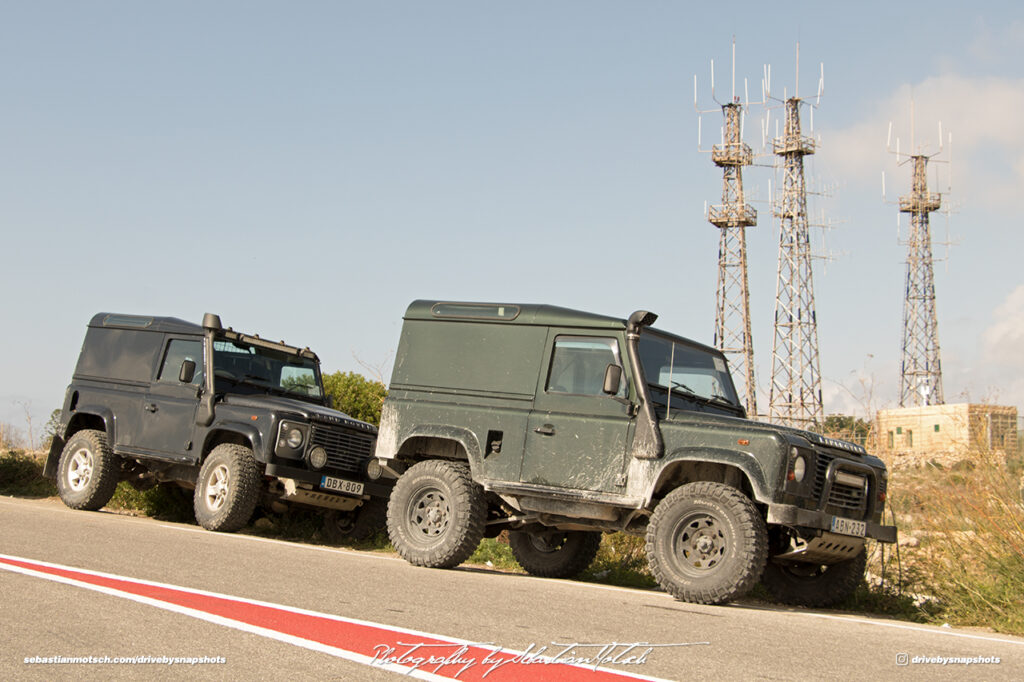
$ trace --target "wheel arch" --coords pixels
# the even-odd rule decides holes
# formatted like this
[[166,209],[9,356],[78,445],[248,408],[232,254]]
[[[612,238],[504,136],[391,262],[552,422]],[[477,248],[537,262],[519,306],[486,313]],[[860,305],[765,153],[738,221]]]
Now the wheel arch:
[[479,470],[481,457],[481,448],[476,434],[466,428],[438,425],[415,426],[404,438],[396,453],[396,457],[411,465],[417,462],[430,459],[444,459],[467,462],[475,478]]
[[213,449],[221,444],[228,443],[239,445],[251,449],[254,457],[258,462],[265,463],[267,458],[264,453],[262,436],[256,428],[247,424],[228,422],[221,422],[213,425],[205,436],[201,452],[200,462],[204,461]]
[[106,408],[95,408],[85,407],[76,410],[71,416],[61,435],[55,435],[51,442],[50,448],[44,465],[43,476],[49,478],[56,478],[59,461],[65,444],[77,433],[83,430],[96,430],[104,432],[107,436],[109,444],[113,444],[115,421],[112,411]]
[[660,471],[648,495],[648,504],[663,497],[674,489],[687,483],[702,481],[722,483],[737,488],[753,501],[767,504],[771,501],[770,492],[762,469],[748,454],[722,449],[681,449],[673,452]]

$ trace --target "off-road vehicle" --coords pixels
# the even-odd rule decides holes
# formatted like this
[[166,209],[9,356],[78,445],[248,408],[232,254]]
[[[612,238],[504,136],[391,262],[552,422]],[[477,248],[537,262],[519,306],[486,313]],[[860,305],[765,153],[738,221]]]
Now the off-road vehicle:
[[382,526],[390,481],[375,482],[366,469],[381,477],[373,457],[377,428],[331,408],[323,388],[318,358],[312,351],[225,329],[217,315],[206,314],[202,326],[174,318],[99,313],[91,320],[62,410],[59,430],[51,446],[44,473],[55,480],[61,498],[70,508],[96,510],[108,503],[119,481],[126,480],[141,490],[166,482],[194,491],[193,504],[197,521],[209,530],[234,531],[246,524],[260,501],[280,512],[292,503],[330,510],[325,524],[337,533],[367,534]]
[[394,547],[409,563],[448,568],[466,560],[482,538],[508,530],[511,550],[529,574],[566,578],[584,569],[594,557],[603,531],[622,531],[645,535],[649,566],[662,588],[681,600],[718,604],[741,596],[761,579],[779,601],[819,606],[842,600],[861,581],[865,565],[865,538],[894,543],[897,528],[882,524],[887,478],[886,465],[859,446],[809,432],[746,419],[721,351],[650,327],[657,315],[640,310],[624,320],[544,305],[510,305],[416,301],[406,312],[388,396],[384,405],[376,455],[382,467],[398,478],[388,505],[388,531]]

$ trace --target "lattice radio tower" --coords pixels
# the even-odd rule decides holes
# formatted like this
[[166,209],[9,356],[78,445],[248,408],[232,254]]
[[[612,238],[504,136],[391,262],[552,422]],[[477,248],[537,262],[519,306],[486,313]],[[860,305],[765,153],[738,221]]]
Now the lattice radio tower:
[[[714,63],[711,64],[711,97],[719,106],[724,117],[721,143],[711,147],[711,159],[723,172],[722,204],[707,206],[706,219],[720,231],[714,338],[714,346],[723,352],[729,360],[733,376],[741,384],[737,388],[749,416],[754,417],[757,413],[749,296],[748,271],[745,229],[758,223],[756,210],[745,201],[742,168],[753,163],[752,148],[742,141],[744,115],[749,103],[743,105],[735,92],[735,43],[733,41],[732,92],[730,101],[723,104],[714,97]],[[697,76],[694,76],[694,104],[697,109]],[[700,113],[709,113],[698,110],[698,148],[700,144]]]
[[[810,430],[819,430],[823,424],[823,413],[817,327],[812,271],[804,164],[804,157],[815,153],[816,145],[813,138],[802,136],[800,114],[802,101],[799,96],[799,45],[797,55],[797,88],[794,97],[784,97],[785,118],[783,134],[772,141],[772,148],[783,175],[781,196],[774,204],[774,214],[780,221],[780,239],[772,353],[772,375],[770,393],[769,419],[773,422]],[[766,93],[770,93],[769,72],[766,68]],[[817,97],[823,89],[823,67]]]
[[[920,153],[900,155],[898,138],[895,153],[900,165],[908,163],[912,166],[911,193],[899,197],[899,213],[910,213],[910,227],[907,242],[906,278],[903,317],[902,348],[899,405],[903,407],[935,405],[944,404],[937,319],[936,313],[930,214],[942,208],[941,194],[928,191],[927,170],[930,159],[942,152],[942,132],[939,125],[939,151],[931,155]],[[892,127],[890,123],[889,140],[892,135]],[[913,133],[910,147],[914,148]]]

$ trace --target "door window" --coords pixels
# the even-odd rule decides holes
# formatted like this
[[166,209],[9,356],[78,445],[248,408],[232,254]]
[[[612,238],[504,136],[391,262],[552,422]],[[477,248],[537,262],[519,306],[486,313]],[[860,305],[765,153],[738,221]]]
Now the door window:
[[203,379],[203,341],[193,340],[174,339],[169,342],[163,363],[159,374],[158,381],[163,382],[178,383],[182,363],[186,360],[192,360],[196,365],[196,371],[191,384],[200,385]]
[[[603,395],[603,386],[606,369],[609,364],[621,365],[617,341],[612,338],[558,336],[555,341],[546,388],[548,392],[595,396]],[[625,378],[620,381],[618,396],[625,396]]]

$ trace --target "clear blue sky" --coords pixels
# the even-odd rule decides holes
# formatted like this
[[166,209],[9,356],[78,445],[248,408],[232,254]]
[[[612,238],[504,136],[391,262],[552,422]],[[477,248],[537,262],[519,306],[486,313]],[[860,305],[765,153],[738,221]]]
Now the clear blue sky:
[[[863,410],[868,383],[871,407],[893,406],[897,395],[905,251],[897,241],[896,208],[881,201],[882,171],[892,200],[909,187],[909,172],[884,151],[889,120],[909,149],[911,92],[916,104],[916,140],[934,148],[938,121],[953,135],[953,249],[935,269],[946,401],[990,399],[1024,405],[1024,252],[1019,199],[1024,191],[1024,11],[1017,2],[931,3],[745,3],[696,5],[684,2],[44,2],[0,2],[0,290],[3,296],[0,372],[0,420],[24,428],[26,406],[39,424],[62,400],[89,316],[99,311],[162,314],[198,321],[206,310],[219,313],[227,325],[316,349],[328,370],[362,370],[356,358],[389,374],[404,309],[415,298],[549,302],[623,317],[641,307],[660,313],[659,327],[711,342],[718,234],[703,218],[704,204],[720,200],[721,173],[698,148],[692,81],[698,75],[702,108],[709,107],[709,61],[715,58],[719,93],[727,94],[731,39],[737,40],[736,73],[756,96],[764,63],[771,63],[773,91],[794,90],[796,42],[801,44],[801,94],[812,96],[823,61],[826,92],[813,116],[820,152],[808,162],[808,177],[832,196],[810,198],[812,212],[836,223],[821,248],[837,258],[814,273],[827,412]],[[768,388],[778,235],[766,203],[770,169],[752,167],[745,176],[762,223],[749,231],[755,357],[761,390]],[[747,142],[760,148],[759,107],[747,116]],[[705,147],[718,137],[719,116],[703,118]],[[935,216],[933,230],[945,240],[946,218]]]

